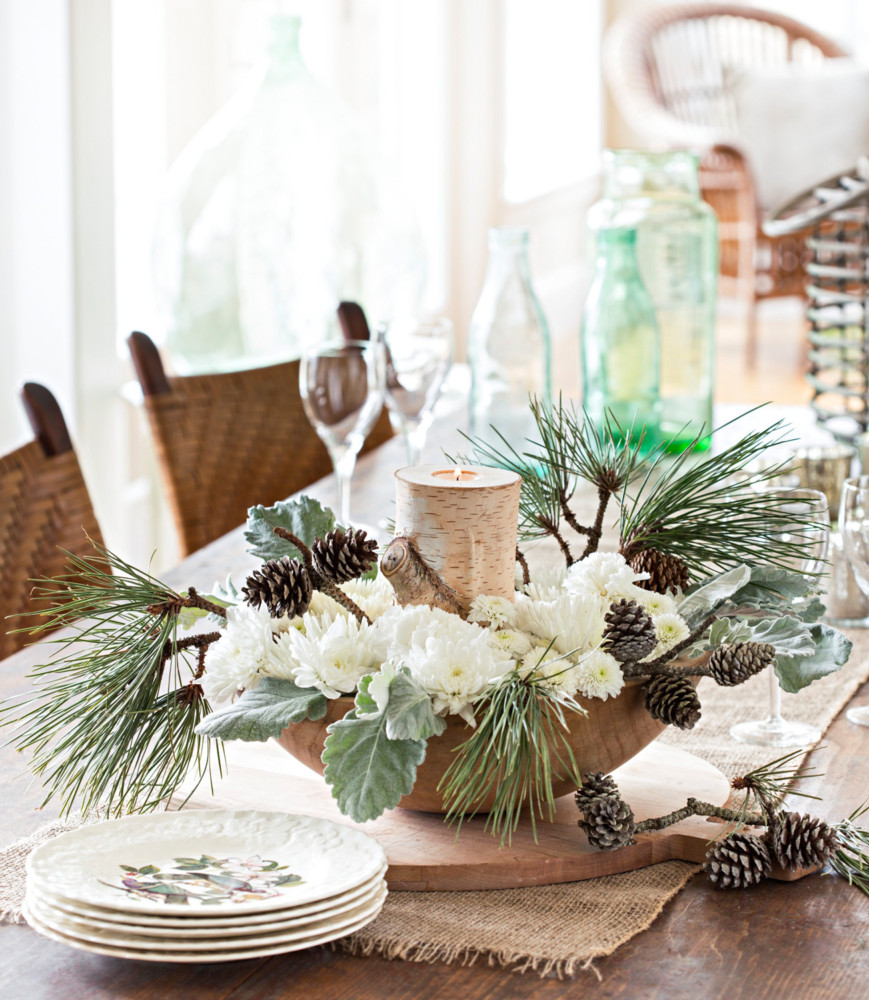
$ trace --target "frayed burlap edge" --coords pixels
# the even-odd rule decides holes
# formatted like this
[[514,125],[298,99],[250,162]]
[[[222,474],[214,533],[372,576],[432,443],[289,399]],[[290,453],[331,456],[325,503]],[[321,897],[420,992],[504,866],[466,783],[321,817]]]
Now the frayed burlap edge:
[[[668,903],[680,893],[701,867],[687,862],[665,862],[672,865],[679,864],[684,870],[679,883],[662,895],[654,907],[650,907],[642,919],[634,922],[619,939],[604,946],[593,947],[585,954],[563,957],[531,954],[527,951],[510,948],[493,949],[468,945],[456,946],[418,940],[408,940],[407,935],[377,933],[377,921],[349,937],[333,943],[333,947],[355,956],[369,957],[375,954],[384,959],[431,964],[441,963],[468,966],[483,962],[490,967],[498,967],[518,973],[533,971],[541,978],[569,979],[584,971],[592,972],[600,982],[602,978],[594,964],[595,960],[606,957],[652,925]],[[427,893],[421,893],[416,895],[423,906]]]
[[26,860],[33,851],[42,844],[64,833],[97,821],[97,816],[86,819],[76,817],[65,819],[57,819],[46,822],[31,834],[20,839],[0,850],[0,923],[20,923],[24,920],[22,910],[26,889]]

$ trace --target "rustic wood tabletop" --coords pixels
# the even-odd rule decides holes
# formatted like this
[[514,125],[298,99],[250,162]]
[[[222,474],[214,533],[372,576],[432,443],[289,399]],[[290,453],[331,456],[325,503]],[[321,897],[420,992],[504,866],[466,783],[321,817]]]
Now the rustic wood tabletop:
[[[44,939],[24,924],[0,926],[0,996],[5,1000],[263,1000],[282,997],[303,997],[307,1000],[422,1000],[445,997],[479,1000],[495,998],[550,1000],[572,997],[684,1000],[805,1000],[864,996],[869,990],[869,899],[839,878],[816,875],[794,883],[766,882],[747,892],[716,892],[702,876],[695,877],[681,894],[668,904],[652,927],[572,980],[546,979],[487,966],[433,965],[346,956],[337,948],[319,947],[282,956],[222,964],[183,965],[153,964],[91,955]],[[812,807],[816,814],[838,820],[869,796],[869,729],[849,724],[841,713],[810,760],[826,775],[824,801]],[[39,812],[40,788],[24,774],[24,762],[7,746],[0,750],[0,844],[8,844],[57,814],[50,806]],[[394,469],[404,464],[402,443],[397,439],[360,461],[354,482],[353,513],[372,523],[390,515]],[[237,576],[252,566],[239,529],[195,554],[166,576],[169,583],[206,589],[232,571]],[[29,666],[46,659],[46,647],[37,645],[0,662],[0,699],[26,690]],[[333,484],[324,480],[308,491],[331,504]],[[855,703],[869,702],[869,683],[854,698]]]

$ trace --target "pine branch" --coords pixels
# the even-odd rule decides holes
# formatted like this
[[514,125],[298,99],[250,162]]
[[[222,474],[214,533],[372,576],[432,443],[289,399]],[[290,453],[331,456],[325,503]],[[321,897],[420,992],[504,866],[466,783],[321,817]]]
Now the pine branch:
[[866,814],[869,809],[869,803],[865,802],[847,817],[835,826],[838,845],[830,864],[834,871],[869,896],[869,831],[856,825],[856,821]]
[[811,537],[793,540],[793,530],[796,523],[801,533],[820,530],[812,514],[795,514],[787,509],[789,499],[764,496],[756,490],[779,474],[781,465],[751,474],[746,469],[770,448],[793,440],[787,436],[781,421],[761,431],[751,432],[721,453],[698,461],[693,455],[705,435],[701,433],[683,453],[671,459],[657,454],[632,500],[625,497],[621,510],[620,535],[623,554],[627,557],[640,549],[651,548],[682,558],[693,575],[701,578],[742,563],[749,565],[770,564],[786,568],[805,557],[809,548],[815,544]]
[[88,560],[67,553],[69,573],[37,581],[36,594],[58,602],[40,613],[45,618],[34,631],[64,625],[70,631],[47,641],[58,647],[53,659],[31,671],[35,695],[13,700],[0,710],[0,724],[13,728],[9,742],[32,755],[30,769],[42,778],[47,792],[42,804],[59,797],[62,815],[78,808],[86,812],[100,807],[108,816],[157,808],[172,795],[193,770],[201,781],[211,773],[213,755],[222,770],[223,750],[195,733],[195,727],[210,709],[198,682],[203,666],[203,649],[217,634],[178,640],[178,615],[187,600],[150,575],[136,569],[95,542],[96,556]]
[[586,714],[577,703],[563,705],[543,692],[539,683],[514,672],[495,689],[472,736],[456,750],[456,755],[438,786],[448,807],[446,823],[460,823],[476,814],[486,796],[493,793],[494,802],[488,814],[484,828],[501,835],[501,845],[509,843],[524,807],[529,809],[533,833],[536,839],[536,818],[553,818],[555,806],[553,783],[556,777],[568,777],[579,786],[581,779],[573,753],[566,739],[567,725],[565,710]]

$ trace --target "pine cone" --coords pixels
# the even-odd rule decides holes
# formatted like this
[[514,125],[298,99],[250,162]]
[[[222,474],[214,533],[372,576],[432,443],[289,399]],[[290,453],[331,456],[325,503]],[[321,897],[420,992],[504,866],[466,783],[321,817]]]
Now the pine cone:
[[828,862],[838,847],[838,842],[835,830],[826,823],[810,815],[803,815],[792,812],[785,812],[778,815],[768,829],[767,838],[772,855],[782,867],[792,871],[822,866]]
[[637,581],[637,586],[655,592],[664,594],[678,588],[684,589],[689,581],[689,569],[680,557],[670,554],[666,554],[654,548],[648,548],[631,555],[628,560],[630,566],[636,573],[650,573],[650,579]]
[[669,725],[674,725],[681,729],[692,729],[701,716],[701,705],[694,686],[688,678],[661,674],[653,676],[646,687],[645,696],[645,707],[654,718]]
[[620,662],[641,660],[655,649],[657,642],[655,628],[650,615],[639,603],[633,600],[623,599],[613,603],[605,616],[606,626],[603,635],[603,648]]
[[634,815],[629,806],[618,795],[607,795],[595,798],[584,807],[584,818],[577,823],[586,835],[592,847],[602,850],[615,850],[631,843],[636,826]]
[[377,543],[375,539],[368,539],[365,530],[350,528],[347,533],[340,529],[331,530],[324,539],[317,539],[312,546],[312,555],[314,567],[321,575],[338,584],[361,577],[371,568],[377,557]]
[[584,812],[592,801],[602,796],[619,796],[618,788],[612,777],[601,772],[584,774],[582,786],[575,793],[575,801],[580,811]]
[[775,649],[770,643],[742,642],[718,647],[712,654],[709,661],[709,670],[716,683],[722,686],[735,686],[742,683],[773,663],[775,658]]
[[313,591],[311,579],[303,564],[297,559],[285,556],[278,560],[270,560],[248,577],[242,592],[247,603],[258,609],[264,603],[272,617],[293,617],[304,614],[309,605]]
[[763,840],[752,834],[736,833],[725,839],[714,843],[708,851],[703,867],[711,881],[720,888],[744,888],[757,884],[767,877],[771,868],[771,859],[769,850]]

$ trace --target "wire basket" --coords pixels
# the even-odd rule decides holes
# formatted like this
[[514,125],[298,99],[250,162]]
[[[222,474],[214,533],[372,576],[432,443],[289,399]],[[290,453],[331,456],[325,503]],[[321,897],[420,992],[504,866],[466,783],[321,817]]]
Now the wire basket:
[[811,404],[819,422],[839,439],[849,441],[869,428],[869,179],[869,161],[862,159],[854,171],[828,179],[791,200],[762,225],[765,233],[773,237],[811,228],[812,232],[806,242],[810,258],[806,265],[808,306],[807,315],[810,324],[807,379],[813,390]]

